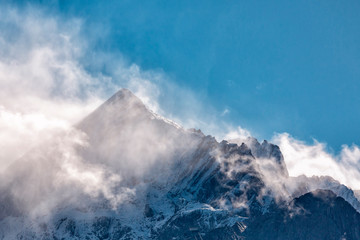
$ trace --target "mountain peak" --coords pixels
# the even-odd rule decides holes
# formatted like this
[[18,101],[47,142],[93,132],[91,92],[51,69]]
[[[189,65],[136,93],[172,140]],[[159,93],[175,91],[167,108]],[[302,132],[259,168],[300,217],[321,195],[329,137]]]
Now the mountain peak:
[[[77,127],[88,132],[92,128],[101,128],[105,129],[110,128],[122,128],[129,125],[132,122],[137,122],[143,119],[152,117],[150,112],[139,98],[133,94],[130,90],[123,88],[118,91],[113,95],[105,102],[96,109],[89,115],[80,122]],[[125,122],[129,123],[124,125]]]
[[121,104],[128,103],[126,104],[135,103],[140,105],[144,105],[140,99],[136,96],[129,90],[125,88],[122,88],[111,97],[103,104],[105,105],[112,104],[116,104],[123,103]]
[[122,88],[113,95],[112,98],[115,97],[127,98],[136,97],[130,90],[126,88]]

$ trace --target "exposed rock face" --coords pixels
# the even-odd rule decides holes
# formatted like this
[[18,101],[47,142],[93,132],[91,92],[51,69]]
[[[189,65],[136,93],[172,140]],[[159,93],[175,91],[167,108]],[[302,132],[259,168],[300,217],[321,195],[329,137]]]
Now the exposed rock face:
[[326,190],[330,190],[338,196],[343,198],[355,208],[360,213],[360,203],[356,195],[356,191],[350,189],[344,185],[335,180],[329,176],[319,176],[321,177],[316,176],[308,177],[302,175],[297,177],[291,177],[287,179],[287,188],[292,197],[298,197],[312,191],[319,189]]
[[[360,227],[359,214],[354,208],[359,203],[347,187],[340,187],[327,179],[289,178],[284,159],[278,147],[265,141],[261,144],[252,137],[238,143],[218,142],[211,136],[206,136],[199,130],[185,130],[177,125],[147,110],[143,103],[128,90],[121,90],[76,126],[86,137],[86,144],[76,145],[71,149],[84,167],[99,169],[105,177],[120,176],[119,180],[96,196],[90,195],[86,191],[76,198],[61,198],[47,214],[33,216],[29,206],[38,206],[46,202],[43,198],[58,196],[59,190],[50,188],[60,179],[56,178],[64,167],[62,158],[57,156],[69,156],[59,150],[56,144],[50,144],[53,148],[46,148],[46,154],[41,149],[24,156],[29,161],[18,161],[11,166],[9,171],[17,174],[7,174],[6,184],[0,185],[0,239],[360,239],[359,231]],[[26,208],[21,208],[28,199],[18,199],[18,192],[28,186],[30,181],[38,191],[19,196],[33,197]],[[135,193],[131,198],[122,199],[123,189],[129,189]],[[53,170],[43,174],[39,170],[42,165],[53,166]],[[59,192],[66,196],[70,196],[68,185]],[[322,189],[332,189],[336,194],[327,190],[316,190],[317,185]],[[33,161],[37,163],[39,168],[32,169]],[[296,181],[290,188],[287,184]],[[42,176],[38,181],[37,175]],[[35,194],[39,192],[45,195]]]
[[342,198],[337,196],[332,192],[328,190],[318,190],[306,194],[294,199],[290,208],[276,208],[272,211],[264,215],[249,220],[249,226],[244,236],[249,239],[338,239],[360,239],[360,214],[354,210],[352,206]]
[[282,175],[288,177],[288,173],[284,159],[279,147],[276,145],[269,143],[265,140],[260,144],[256,138],[250,137],[245,138],[247,139],[232,139],[228,141],[240,145],[244,143],[250,148],[252,153],[254,157],[260,161],[265,159],[266,160],[273,160],[274,163],[272,167],[276,169],[273,170],[276,171]]

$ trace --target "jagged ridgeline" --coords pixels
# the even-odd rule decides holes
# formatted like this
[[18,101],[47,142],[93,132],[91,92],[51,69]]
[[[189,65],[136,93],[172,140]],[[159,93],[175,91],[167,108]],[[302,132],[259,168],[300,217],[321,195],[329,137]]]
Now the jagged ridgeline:
[[52,141],[45,142],[29,152],[10,166],[0,177],[0,239],[190,239],[355,239],[360,239],[360,204],[353,191],[330,177],[289,177],[284,159],[278,146],[265,142],[259,143],[255,138],[239,139],[219,142],[214,138],[194,129],[185,130],[179,125],[148,110],[142,102],[128,90],[122,89],[71,129],[54,136]]

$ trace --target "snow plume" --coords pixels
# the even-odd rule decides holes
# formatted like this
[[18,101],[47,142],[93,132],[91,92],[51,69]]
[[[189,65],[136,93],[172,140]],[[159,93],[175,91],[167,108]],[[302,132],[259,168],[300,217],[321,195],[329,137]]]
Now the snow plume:
[[341,152],[337,155],[335,155],[326,150],[326,144],[314,140],[314,144],[307,144],[294,138],[287,133],[278,134],[273,137],[273,142],[278,144],[284,156],[289,173],[292,176],[305,175],[309,177],[314,176],[330,176],[351,188],[355,190],[360,189],[360,171],[359,167],[360,161],[360,148],[356,145],[348,146],[343,144]]
[[[111,76],[99,72],[89,72],[85,66],[93,64],[85,56],[92,43],[84,37],[81,30],[84,22],[80,19],[63,19],[57,16],[50,16],[41,11],[30,7],[20,10],[9,7],[5,7],[0,10],[0,147],[0,186],[1,198],[12,197],[14,211],[29,211],[38,214],[49,211],[63,201],[80,204],[79,198],[86,197],[94,198],[103,197],[114,207],[133,195],[135,190],[120,185],[124,177],[99,163],[85,161],[79,149],[88,148],[88,135],[72,127],[97,107],[109,96],[124,86],[128,86],[157,112],[159,108],[155,101],[159,92],[155,83],[164,75],[149,71],[144,72],[136,64],[128,64],[119,56]],[[107,61],[107,57],[101,56],[102,60]],[[0,211],[0,218],[4,213]]]
[[[56,15],[50,16],[43,11],[29,7],[20,10],[6,6],[0,10],[0,122],[0,201],[10,202],[6,198],[11,196],[14,206],[7,208],[17,213],[25,211],[35,215],[48,212],[65,202],[78,206],[83,198],[102,199],[115,208],[124,201],[133,197],[137,190],[134,186],[138,180],[130,179],[130,175],[144,179],[146,174],[147,181],[151,181],[155,173],[161,176],[170,165],[169,160],[176,150],[186,147],[190,149],[188,142],[178,135],[166,136],[165,131],[157,122],[150,119],[154,124],[143,123],[137,126],[132,125],[132,130],[122,132],[121,139],[108,139],[109,146],[99,144],[97,150],[105,157],[103,162],[98,158],[84,154],[93,144],[90,131],[96,136],[98,127],[95,122],[86,132],[74,128],[77,124],[110,96],[123,87],[128,88],[143,101],[150,110],[157,113],[164,113],[158,102],[168,102],[168,108],[172,108],[175,101],[180,98],[184,100],[185,105],[175,109],[183,113],[188,105],[195,109],[200,106],[191,91],[179,88],[174,84],[160,71],[144,71],[135,64],[130,64],[120,55],[115,56],[107,53],[90,51],[96,39],[89,40],[82,30],[84,22],[80,19],[64,19]],[[176,96],[172,101],[164,101],[163,91]],[[114,133],[112,126],[104,124],[106,131]],[[106,66],[106,74],[100,66]],[[157,119],[157,115],[150,115],[152,119]],[[0,218],[5,214],[0,209]],[[115,113],[120,114],[118,109],[113,109]],[[92,59],[91,54],[97,55]],[[185,119],[190,115],[183,115]]]

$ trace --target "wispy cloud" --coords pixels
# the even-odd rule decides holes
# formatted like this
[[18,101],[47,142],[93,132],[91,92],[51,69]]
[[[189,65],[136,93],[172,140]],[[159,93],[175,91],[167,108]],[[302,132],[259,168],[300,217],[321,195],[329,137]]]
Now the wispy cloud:
[[221,114],[221,116],[224,116],[230,113],[230,110],[227,108],[225,108]]
[[344,144],[340,153],[336,154],[331,153],[326,149],[326,144],[314,140],[313,144],[308,144],[302,141],[296,139],[287,133],[283,133],[281,134],[276,134],[272,140],[274,143],[278,144],[284,156],[289,173],[292,176],[306,175],[310,177],[314,175],[317,176],[330,176],[355,190],[360,188],[360,171],[359,167],[360,161],[360,148],[356,145],[349,146]]
[[[341,150],[337,155],[328,149],[326,143],[321,143],[314,139],[312,145],[293,137],[287,133],[278,133],[272,137],[271,142],[279,146],[284,158],[290,176],[297,176],[304,175],[309,177],[316,176],[329,176],[343,184],[355,190],[360,189],[360,147],[354,144],[350,146],[346,145],[343,145]],[[247,143],[247,138],[253,135],[250,131],[239,126],[238,128],[231,128],[224,138],[228,140],[234,140],[238,143],[242,142]],[[275,182],[279,180],[264,172],[266,178],[268,178],[268,182]],[[258,162],[265,163],[267,159]]]
[[224,139],[228,140],[237,139],[241,141],[246,142],[246,139],[251,136],[251,135],[250,131],[246,129],[241,127],[241,126],[236,127],[238,128],[233,128],[228,131],[224,137]]

